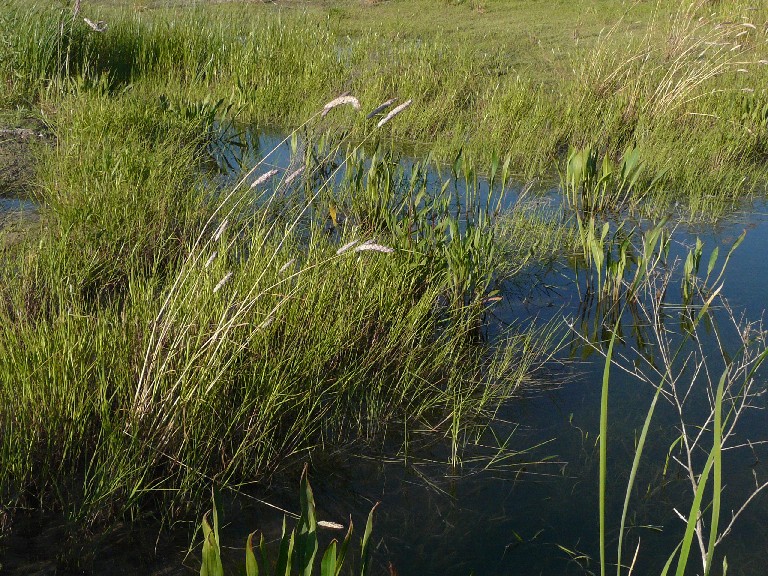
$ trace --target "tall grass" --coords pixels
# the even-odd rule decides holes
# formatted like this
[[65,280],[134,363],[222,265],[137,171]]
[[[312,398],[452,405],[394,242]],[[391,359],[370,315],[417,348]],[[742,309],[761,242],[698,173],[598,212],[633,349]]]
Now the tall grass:
[[[128,512],[135,515],[162,507],[169,516],[197,501],[210,481],[243,490],[310,450],[343,446],[358,438],[377,439],[392,421],[423,424],[449,437],[453,463],[460,463],[462,445],[513,395],[540,354],[546,353],[548,332],[507,332],[493,348],[479,334],[497,261],[490,247],[495,228],[488,205],[453,215],[439,192],[427,188],[421,175],[394,169],[393,159],[383,153],[369,161],[351,136],[326,139],[330,143],[299,159],[305,171],[290,182],[287,172],[262,180],[269,167],[261,162],[234,187],[217,188],[204,176],[209,128],[204,106],[189,114],[163,103],[145,84],[115,93],[67,83],[68,89],[46,99],[57,147],[40,151],[37,191],[43,214],[39,229],[4,254],[1,267],[0,390],[0,499],[7,509],[30,504],[62,509],[77,520],[95,522]],[[302,129],[322,132],[325,119],[316,113]]]

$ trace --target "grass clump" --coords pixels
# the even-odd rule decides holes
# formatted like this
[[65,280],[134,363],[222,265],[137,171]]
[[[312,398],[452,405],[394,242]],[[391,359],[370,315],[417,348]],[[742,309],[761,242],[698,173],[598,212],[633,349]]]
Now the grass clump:
[[[0,299],[0,422],[1,448],[0,498],[7,509],[36,502],[43,507],[63,509],[75,519],[90,522],[155,510],[159,501],[170,516],[197,500],[210,481],[243,490],[310,449],[339,447],[358,438],[378,439],[391,422],[420,423],[449,436],[454,464],[461,459],[461,447],[516,389],[546,344],[546,335],[531,331],[505,334],[506,346],[492,349],[479,332],[495,276],[491,211],[487,206],[451,215],[444,193],[427,189],[423,176],[393,169],[392,159],[383,154],[371,160],[348,148],[350,137],[341,137],[296,159],[303,169],[277,175],[261,162],[234,186],[215,186],[206,174],[209,128],[205,114],[181,114],[139,87],[112,95],[76,87],[44,102],[58,146],[41,153],[37,189],[44,213],[38,231],[3,254]],[[305,127],[323,120],[316,114]]]

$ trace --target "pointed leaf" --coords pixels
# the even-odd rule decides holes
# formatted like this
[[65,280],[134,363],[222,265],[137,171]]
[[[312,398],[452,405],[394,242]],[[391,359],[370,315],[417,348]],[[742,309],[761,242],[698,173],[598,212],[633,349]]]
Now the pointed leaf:
[[318,548],[317,535],[317,526],[315,512],[315,504],[312,490],[308,480],[308,466],[305,464],[300,483],[300,499],[301,515],[298,524],[298,532],[296,538],[296,566],[301,576],[311,576],[315,556]]
[[294,529],[291,532],[289,537],[286,533],[286,522],[284,517],[283,524],[283,534],[281,539],[280,548],[274,574],[277,576],[290,576],[292,558],[294,549],[295,533]]
[[378,501],[370,511],[362,541],[361,554],[361,576],[367,576],[370,569],[370,538],[373,527],[373,519],[375,511],[379,504]]
[[342,567],[343,566],[353,531],[353,523],[350,515],[349,523],[349,527],[346,536],[342,542],[340,550],[338,555],[337,560],[336,576],[340,574]]
[[337,541],[333,540],[323,556],[321,563],[321,576],[335,576],[337,567],[337,560],[336,551]]
[[254,553],[253,546],[253,538],[255,531],[248,536],[246,548],[246,576],[259,576],[259,570],[257,561]]

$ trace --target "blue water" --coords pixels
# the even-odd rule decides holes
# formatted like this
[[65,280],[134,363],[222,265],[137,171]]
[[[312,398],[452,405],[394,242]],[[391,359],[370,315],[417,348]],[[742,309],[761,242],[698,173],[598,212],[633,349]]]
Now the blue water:
[[[411,433],[407,450],[396,432],[384,445],[358,446],[342,454],[315,454],[309,459],[319,519],[345,523],[351,513],[360,536],[370,506],[380,501],[374,530],[374,574],[425,575],[575,575],[599,573],[598,512],[598,435],[603,358],[581,339],[579,325],[600,326],[601,316],[591,307],[584,308],[571,266],[565,258],[508,286],[502,303],[498,304],[489,334],[497,333],[508,323],[535,316],[539,322],[560,318],[572,319],[576,326],[555,358],[541,367],[485,434],[464,447],[461,466],[451,467],[447,443],[431,434]],[[634,575],[656,574],[683,536],[684,524],[675,511],[686,514],[691,502],[690,486],[679,465],[668,459],[678,424],[672,405],[663,399],[658,407],[629,508],[623,560],[628,566],[639,543]],[[746,228],[746,238],[730,259],[722,290],[736,316],[758,321],[765,311],[768,276],[768,203],[750,202],[713,224],[670,224],[673,234],[669,262],[683,258],[698,236],[704,242],[703,270],[715,245],[720,249],[720,264],[733,243]],[[653,394],[653,386],[613,368],[609,406],[607,562],[615,562],[619,519],[635,444]],[[725,525],[756,482],[768,480],[768,449],[758,441],[768,439],[768,417],[763,396],[741,422],[734,444],[754,444],[725,454],[724,500],[721,527]],[[767,574],[768,495],[756,497],[717,552],[714,574],[719,574],[723,555],[728,558],[730,576]],[[258,498],[295,512],[298,507],[296,485],[277,482],[274,487],[229,501],[225,514],[229,521],[222,535],[228,546],[239,547],[249,531],[259,528],[272,540],[278,537],[282,513],[253,499]],[[224,186],[269,153],[251,179],[274,167],[286,171],[291,165],[291,145],[276,134],[250,132],[238,146],[221,146],[215,154],[217,168],[212,177]],[[162,538],[181,547],[161,546],[165,557],[149,563],[143,574],[189,574],[198,566],[196,558],[181,561],[194,523],[178,525],[175,537]],[[715,344],[717,337],[732,354],[738,350],[737,333],[722,310],[717,310],[713,328],[701,331],[701,345],[716,379],[722,366]],[[96,573],[136,573],[132,558],[116,543],[97,566]],[[633,350],[641,340],[632,333],[632,317],[626,314],[622,328],[627,342],[616,347],[629,368],[639,359]],[[675,277],[669,291],[668,330],[678,330],[679,277]],[[707,402],[703,383],[697,383],[690,399],[693,419],[700,417]],[[538,199],[558,210],[558,198],[544,189]],[[20,201],[0,200],[0,211],[29,207]],[[506,207],[520,200],[520,186],[507,193]],[[701,573],[694,543],[690,574]],[[430,173],[430,182],[439,186],[449,173]],[[481,197],[488,195],[488,183],[480,182]],[[322,532],[323,543],[339,534]],[[413,163],[405,159],[402,167],[407,174]]]

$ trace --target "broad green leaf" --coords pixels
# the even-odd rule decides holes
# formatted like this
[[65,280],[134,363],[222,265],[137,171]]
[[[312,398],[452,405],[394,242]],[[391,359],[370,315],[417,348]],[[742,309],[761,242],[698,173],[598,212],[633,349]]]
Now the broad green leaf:
[[301,515],[298,523],[296,539],[296,566],[301,576],[311,576],[315,556],[318,548],[317,535],[317,526],[315,512],[315,504],[312,490],[308,480],[308,466],[305,464],[300,483],[300,499]]
[[337,568],[337,560],[336,551],[337,541],[333,539],[322,558],[321,565],[321,576],[335,576]]
[[277,561],[275,568],[275,576],[290,576],[293,552],[294,552],[295,532],[296,531],[292,530],[289,537],[286,533],[285,517],[283,523],[283,535],[281,539],[280,548]]
[[716,246],[711,253],[707,269],[707,273],[706,278],[708,279],[714,268],[719,254],[719,247]]

